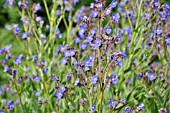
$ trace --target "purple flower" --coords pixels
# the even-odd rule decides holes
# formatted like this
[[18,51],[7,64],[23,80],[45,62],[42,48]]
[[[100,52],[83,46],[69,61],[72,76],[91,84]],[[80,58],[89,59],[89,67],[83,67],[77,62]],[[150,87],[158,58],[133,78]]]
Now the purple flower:
[[38,55],[34,55],[33,57],[33,61],[36,62],[38,59]]
[[88,42],[91,42],[93,40],[93,36],[89,34],[86,38],[87,43]]
[[35,6],[36,11],[38,11],[42,9],[42,8],[40,4],[41,3],[36,3],[36,8]]
[[32,75],[33,79],[37,82],[41,81],[40,80],[40,77],[38,75],[34,76],[36,75]]
[[126,106],[124,110],[125,113],[130,113],[131,109],[129,106]]
[[144,110],[144,104],[141,102],[138,107],[142,110]]
[[76,51],[72,49],[71,51],[70,49],[70,56],[74,57],[73,56],[75,55]]
[[42,104],[42,100],[40,99],[38,99],[38,104]]
[[27,39],[27,38],[29,34],[28,32],[24,32],[23,34],[22,32],[22,39]]
[[70,80],[71,78],[71,74],[67,74],[66,77],[66,79]]
[[110,34],[112,30],[110,26],[107,26],[105,30],[106,34]]
[[161,108],[157,111],[159,111],[159,113],[167,113],[167,109],[165,108]]
[[80,42],[80,47],[81,49],[85,50],[86,46],[86,44],[82,42],[81,44]]
[[13,110],[14,108],[14,101],[13,100],[9,100],[7,104],[10,110]]
[[114,59],[115,57],[114,53],[113,55],[112,53],[110,56],[111,59]]
[[80,38],[78,37],[77,37],[74,39],[76,43],[79,43],[80,42]]
[[23,57],[23,54],[20,54],[20,55],[16,57],[14,61],[16,65],[17,64],[20,64]]
[[95,4],[94,3],[90,3],[90,7],[91,9],[94,8]]
[[4,68],[4,72],[8,72],[10,69],[11,68],[7,65],[5,65]]
[[162,34],[162,29],[159,27],[155,29],[154,32],[157,36],[158,35]]
[[61,92],[57,92],[53,95],[59,99],[61,99],[63,97],[63,93]]
[[106,15],[109,15],[111,12],[111,8],[106,8],[104,12],[105,12]]
[[139,72],[136,76],[137,79],[141,79],[142,78],[142,74],[140,73]]
[[14,32],[14,34],[17,35],[19,34],[21,30],[19,25],[18,24],[14,24],[12,25]]
[[73,84],[77,86],[80,82],[80,79],[78,77],[75,81],[75,84]]
[[39,90],[37,90],[35,94],[36,96],[40,96],[41,91]]
[[156,79],[156,77],[154,73],[148,73],[147,71],[146,76],[152,81]]
[[110,81],[112,84],[116,84],[118,82],[118,78],[114,75],[115,76],[110,76]]
[[120,17],[119,13],[114,13],[112,16],[112,20],[116,22],[117,24],[119,21]]
[[111,99],[110,101],[109,99],[109,104],[111,107],[115,107],[117,103],[115,99]]
[[17,98],[16,97],[15,102],[16,104],[20,104],[20,100]]
[[65,50],[64,52],[64,56],[67,57],[71,56],[70,55],[70,51],[69,50]]
[[61,61],[61,62],[63,65],[67,65],[67,58],[64,57]]
[[91,11],[91,16],[95,18],[98,16],[98,11],[93,11],[95,10]]
[[6,0],[6,3],[12,5],[14,2],[14,0]]
[[92,112],[95,112],[96,110],[96,105],[94,104],[92,104]]
[[98,80],[98,75],[95,75],[91,77],[91,82],[94,84],[96,84]]
[[17,82],[20,83],[22,78],[20,77],[18,77]]
[[1,109],[0,112],[0,113],[4,113]]
[[156,8],[157,9],[160,4],[159,2],[154,2],[153,4],[154,8]]
[[46,39],[46,35],[44,34],[40,34],[40,38],[42,39]]
[[170,37],[169,37],[165,39],[166,44],[169,45],[170,45]]
[[101,46],[102,43],[100,39],[98,38],[97,37],[95,41],[94,39],[94,45],[97,49],[97,47]]
[[116,7],[117,3],[117,1],[113,0],[111,3],[111,7],[114,8]]
[[59,16],[60,16],[61,12],[60,10],[56,10],[56,15]]
[[60,85],[60,90],[62,93],[66,91],[66,89],[64,85]]
[[48,72],[48,68],[44,68],[42,69],[43,73],[44,73]]
[[84,61],[84,65],[88,67],[89,65],[91,68],[93,61],[93,60],[88,58],[87,57]]
[[118,66],[122,66],[121,58],[118,58],[116,59],[117,63]]

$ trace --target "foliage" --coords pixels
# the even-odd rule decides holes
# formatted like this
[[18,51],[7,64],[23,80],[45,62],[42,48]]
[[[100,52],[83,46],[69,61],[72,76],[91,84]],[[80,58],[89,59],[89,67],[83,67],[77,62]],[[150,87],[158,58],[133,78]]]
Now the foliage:
[[[77,0],[58,0],[48,1],[44,0],[35,2],[24,0],[22,1],[8,0],[4,3],[4,8],[1,13],[7,13],[9,20],[5,26],[6,29],[0,29],[1,36],[0,41],[0,57],[1,61],[0,70],[2,73],[0,85],[0,113],[7,112],[16,113],[20,112],[25,113],[29,112],[66,113],[72,113],[76,112],[80,113],[89,112],[106,113],[111,112],[121,112],[130,113],[134,112],[149,113],[166,113],[170,112],[170,75],[170,35],[168,31],[170,31],[170,13],[169,6],[167,2],[150,1],[146,0],[131,1],[127,0],[121,1],[116,1],[96,0],[91,3]],[[1,15],[0,20],[5,20]]]

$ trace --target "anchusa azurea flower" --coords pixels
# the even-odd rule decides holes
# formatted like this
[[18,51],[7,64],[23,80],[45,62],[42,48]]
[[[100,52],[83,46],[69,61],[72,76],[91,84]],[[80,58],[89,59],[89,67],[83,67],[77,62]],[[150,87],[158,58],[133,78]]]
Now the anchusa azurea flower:
[[[0,78],[1,82],[0,87],[0,93],[2,101],[0,105],[0,112],[21,112],[26,113],[27,111],[34,112],[94,112],[100,113],[105,112],[123,112],[128,113],[141,111],[146,112],[169,112],[168,95],[170,61],[170,37],[169,32],[170,8],[168,2],[164,3],[157,0],[147,1],[149,0],[140,0],[134,1],[126,0],[122,1],[114,0],[109,1],[103,0],[86,1],[89,5],[80,6],[79,0],[54,0],[50,2],[46,0],[42,0],[37,3],[27,0],[20,1],[12,0],[6,0],[5,7],[9,10],[13,7],[16,15],[20,15],[18,23],[9,23],[16,20],[8,22],[5,27],[7,31],[2,34],[2,38],[14,33],[15,39],[11,40],[10,44],[6,45],[6,41],[2,39],[0,47],[0,69],[2,72]],[[151,102],[154,106],[150,107]]]

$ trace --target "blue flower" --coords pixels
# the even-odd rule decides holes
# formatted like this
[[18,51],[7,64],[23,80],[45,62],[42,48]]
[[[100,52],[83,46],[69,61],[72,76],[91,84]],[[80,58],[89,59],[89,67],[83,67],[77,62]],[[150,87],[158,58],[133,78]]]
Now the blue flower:
[[160,4],[160,3],[155,1],[153,4],[154,8],[156,8],[157,9]]
[[66,77],[67,80],[70,80],[71,78],[71,74],[67,74]]
[[93,62],[93,60],[88,58],[87,57],[84,61],[84,65],[88,67],[88,66],[91,67]]
[[12,110],[14,109],[14,101],[13,100],[9,100],[7,106],[8,104],[9,109]]
[[98,11],[93,11],[95,10],[91,11],[91,13],[92,17],[96,18],[98,15]]
[[109,15],[111,12],[111,8],[106,8],[104,12],[105,12],[106,15]]
[[4,72],[8,72],[10,69],[11,68],[7,65],[5,65],[4,68]]
[[162,34],[162,29],[159,27],[155,29],[154,32],[157,36],[158,35]]
[[97,37],[95,41],[94,39],[94,45],[96,48],[102,45],[100,44],[102,43],[100,39],[98,38]]
[[20,77],[18,77],[17,82],[20,83],[22,78]]
[[24,32],[24,34],[23,32],[21,36],[22,38],[23,39],[27,39],[27,38],[29,34],[28,32]]
[[35,94],[36,96],[40,96],[41,91],[39,90],[37,90]]
[[62,93],[66,91],[66,89],[64,85],[60,85],[60,89]]
[[136,76],[137,80],[138,79],[142,78],[142,74],[140,73],[139,72]]
[[4,113],[1,109],[0,112],[0,113]]
[[63,97],[63,93],[59,91],[60,92],[57,92],[53,95],[59,99],[61,99]]
[[59,16],[60,16],[61,12],[60,10],[56,10],[56,15]]
[[118,66],[122,66],[121,58],[118,58],[116,59],[117,63]]
[[110,76],[110,80],[112,84],[116,84],[118,82],[118,78],[114,75],[115,76]]
[[146,76],[152,81],[156,79],[156,77],[154,73],[148,73],[147,71]]
[[38,55],[34,55],[33,57],[33,61],[36,62],[38,59]]
[[105,30],[106,34],[110,34],[112,30],[110,26],[107,26]]
[[111,59],[115,58],[115,56],[116,55],[112,54],[110,56]]
[[125,113],[130,113],[131,109],[129,106],[126,106],[124,110]]
[[94,104],[92,104],[92,112],[95,112],[96,110],[96,105]]
[[14,2],[14,0],[6,0],[6,3],[12,5]]
[[88,42],[91,42],[93,40],[93,36],[92,35],[88,35],[86,38],[87,43]]
[[19,25],[17,24],[13,24],[13,27],[12,25],[14,32],[14,34],[17,35],[19,34],[21,30]]
[[170,37],[169,37],[165,39],[166,44],[169,45],[170,45]]
[[20,104],[20,100],[17,98],[16,97],[15,102],[16,104]]
[[111,7],[114,8],[116,7],[117,3],[117,1],[113,0],[111,3]]
[[96,84],[98,80],[98,75],[95,75],[91,77],[91,82],[94,84]]
[[78,37],[77,37],[74,39],[76,43],[79,43],[80,42],[80,38]]
[[41,81],[40,80],[40,77],[38,75],[34,76],[36,75],[32,75],[33,79],[37,82]]
[[42,104],[42,100],[40,99],[38,99],[38,104]]
[[80,47],[81,49],[85,50],[86,46],[86,44],[82,42],[81,44],[80,42]]
[[75,84],[73,84],[77,86],[80,82],[80,79],[78,77],[75,81]]
[[41,39],[46,39],[46,35],[41,33],[40,36]]
[[90,8],[94,8],[95,4],[94,3],[90,3]]
[[119,13],[114,13],[112,16],[112,20],[116,22],[117,23],[119,23],[120,16]]
[[36,11],[40,11],[42,8],[40,4],[41,3],[36,3]]
[[144,110],[144,104],[142,102],[139,104],[139,108],[142,110]]
[[63,65],[67,65],[67,58],[64,57],[61,61],[61,62]]
[[44,68],[42,69],[43,73],[44,73],[48,72],[48,68]]
[[115,107],[117,103],[115,99],[111,99],[110,101],[109,99],[109,104],[111,107]]
[[23,54],[20,54],[20,55],[16,57],[14,61],[16,65],[17,64],[20,64],[23,57]]

